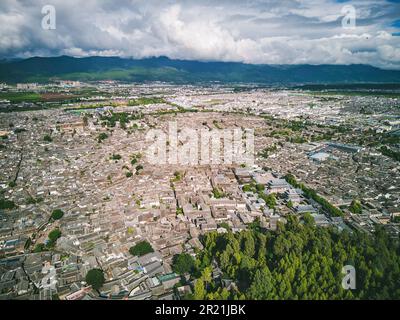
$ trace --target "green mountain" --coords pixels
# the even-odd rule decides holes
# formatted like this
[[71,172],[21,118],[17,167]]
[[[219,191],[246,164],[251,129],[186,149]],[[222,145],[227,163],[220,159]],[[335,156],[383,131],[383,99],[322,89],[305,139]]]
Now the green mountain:
[[115,57],[98,57],[76,58],[65,56],[45,58],[37,57],[22,60],[0,61],[0,82],[14,83],[19,82],[45,82],[52,79],[63,79],[87,81],[94,80],[114,80],[142,82],[147,81],[163,81],[179,83],[185,83],[217,81],[227,83],[239,82],[244,83],[277,84],[311,84],[360,83],[400,83],[400,70],[385,70],[367,65],[258,65],[229,62],[208,62],[181,60],[174,60],[164,57],[141,59],[127,59]]

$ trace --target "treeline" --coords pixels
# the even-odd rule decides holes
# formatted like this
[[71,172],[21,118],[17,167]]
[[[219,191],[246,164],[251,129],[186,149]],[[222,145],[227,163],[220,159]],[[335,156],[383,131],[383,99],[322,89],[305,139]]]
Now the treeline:
[[7,199],[0,199],[0,209],[3,210],[10,210],[16,208],[16,204],[12,201]]
[[128,103],[129,106],[138,106],[152,104],[159,104],[166,103],[166,102],[163,98],[159,97],[140,97],[140,98],[129,100]]
[[301,183],[298,183],[293,175],[289,174],[285,176],[286,181],[294,187],[297,188],[301,189],[306,197],[313,200],[322,206],[323,209],[331,216],[336,217],[343,216],[343,212],[341,210],[334,206],[328,201],[324,198],[318,195],[316,191],[308,187]]
[[382,146],[380,149],[380,150],[382,154],[391,158],[397,161],[400,161],[400,152],[398,152],[394,151],[389,148],[385,146]]
[[142,119],[143,116],[141,114],[121,112],[115,113],[111,111],[111,115],[103,115],[100,117],[100,121],[101,119],[103,125],[109,127],[115,127],[117,121],[120,125],[122,129],[125,129],[127,124],[132,120],[135,120]]
[[[289,216],[285,225],[279,223],[276,231],[263,231],[257,228],[237,233],[229,232],[221,235],[216,232],[207,233],[202,240],[204,248],[197,256],[193,264],[187,256],[183,265],[191,265],[188,269],[183,268],[175,271],[189,271],[196,280],[193,295],[186,298],[203,299],[361,299],[400,299],[400,249],[398,239],[391,239],[379,225],[374,236],[358,232],[339,231],[333,227],[326,228],[316,227],[312,217],[307,213],[301,223],[296,216]],[[342,268],[347,265],[355,266],[356,274],[356,290],[347,290],[342,287]],[[222,279],[212,275],[216,265],[221,269]]]

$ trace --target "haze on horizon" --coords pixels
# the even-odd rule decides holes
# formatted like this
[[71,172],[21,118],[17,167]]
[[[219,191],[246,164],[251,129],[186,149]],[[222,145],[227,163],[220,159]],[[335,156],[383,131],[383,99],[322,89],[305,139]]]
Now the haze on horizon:
[[[114,56],[140,58],[156,56],[166,56],[173,59],[216,61],[231,61],[258,64],[368,64],[387,69],[400,69],[400,0],[356,0],[352,1],[338,0],[262,0],[250,1],[228,0],[146,1],[122,0],[117,2],[96,0],[79,1],[45,0],[30,1],[24,0],[1,0],[0,8],[0,58],[70,55],[75,57],[96,56]],[[46,30],[41,27],[42,17],[42,7],[50,4],[56,8],[56,30]],[[343,28],[342,23],[343,16],[342,7],[350,5],[356,9],[356,28]]]

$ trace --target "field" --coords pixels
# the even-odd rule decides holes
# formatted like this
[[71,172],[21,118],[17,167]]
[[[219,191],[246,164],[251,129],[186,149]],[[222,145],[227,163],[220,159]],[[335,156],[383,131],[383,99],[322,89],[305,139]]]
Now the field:
[[44,93],[28,92],[0,92],[0,100],[8,100],[12,103],[31,102],[64,102],[70,100],[75,100],[78,98],[95,96],[96,95],[108,95],[95,90],[86,88],[84,89],[79,89],[73,90],[69,93],[61,92],[48,92]]
[[41,101],[42,98],[40,94],[29,92],[7,92],[5,93],[1,92],[0,95],[0,100],[8,100],[12,103],[29,102],[36,102]]

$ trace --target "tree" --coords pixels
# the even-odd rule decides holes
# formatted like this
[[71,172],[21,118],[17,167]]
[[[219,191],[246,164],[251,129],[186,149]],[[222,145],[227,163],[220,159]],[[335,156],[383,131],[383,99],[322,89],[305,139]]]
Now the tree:
[[10,200],[4,199],[0,199],[0,209],[4,210],[7,209],[11,210],[12,209],[16,208],[16,206],[14,202]]
[[56,243],[57,239],[59,239],[61,236],[61,231],[59,229],[55,229],[51,231],[48,236],[49,240],[48,246],[51,247]]
[[307,212],[303,214],[303,220],[306,225],[311,226],[315,225],[315,220],[311,214]]
[[212,271],[211,267],[207,267],[203,269],[201,273],[201,278],[206,284],[211,282],[212,280]]
[[263,192],[265,190],[265,186],[262,184],[257,184],[256,186],[256,190],[259,192]]
[[129,252],[134,256],[142,256],[148,253],[154,252],[154,250],[150,244],[146,241],[141,241],[134,246],[129,249]]
[[109,158],[112,160],[117,160],[117,161],[121,159],[122,158],[121,155],[117,154],[111,154],[113,155]]
[[250,184],[244,184],[242,188],[243,192],[253,192],[255,191],[254,187]]
[[46,134],[43,139],[45,142],[52,142],[53,140],[50,135]]
[[93,286],[91,287],[97,291],[102,287],[105,281],[105,279],[103,271],[100,269],[90,269],[86,275],[85,280],[88,285]]
[[349,208],[350,212],[351,212],[355,214],[360,214],[362,213],[362,209],[361,204],[359,200],[354,199],[351,203]]
[[127,174],[125,174],[127,178],[129,178],[133,176],[133,173],[129,171],[127,172],[125,173]]
[[186,273],[191,273],[194,271],[195,267],[195,262],[194,258],[190,255],[186,253],[181,253],[183,254],[175,255],[175,257],[174,255],[172,268],[174,272],[180,275],[182,275]]
[[9,187],[12,188],[13,188],[17,185],[15,181],[10,181],[8,184]]
[[103,132],[99,134],[98,137],[98,141],[99,143],[108,138],[108,135],[105,133]]
[[232,230],[231,229],[228,223],[227,222],[223,222],[219,224],[218,227],[226,229],[228,231]]
[[180,172],[179,171],[175,171],[174,173],[174,177],[172,181],[175,182],[177,182],[181,180],[182,178],[182,176]]
[[255,253],[255,242],[252,233],[248,232],[245,232],[243,235],[243,252],[246,256],[253,257]]
[[64,214],[64,212],[60,209],[57,209],[53,210],[53,211],[51,215],[51,218],[54,220],[58,220],[62,218]]
[[34,253],[38,253],[44,251],[45,251],[45,245],[42,243],[38,243],[40,244],[37,244],[33,250]]
[[275,295],[274,292],[275,290],[273,280],[271,273],[268,268],[269,267],[265,267],[260,270],[256,270],[254,278],[247,293],[248,298],[255,300],[273,299]]
[[277,203],[276,198],[274,194],[270,194],[266,197],[265,201],[267,205],[270,209],[274,209]]
[[24,245],[24,248],[25,250],[29,249],[30,245],[31,247],[32,241],[31,237],[29,237],[26,241]]
[[[400,292],[397,279],[400,279],[400,242],[398,238],[391,238],[385,229],[377,225],[373,236],[356,230],[350,232],[346,230],[340,231],[335,227],[325,228],[317,227],[312,216],[307,213],[302,216],[303,223],[294,215],[287,216],[287,223],[275,231],[266,231],[260,228],[234,233],[219,234],[215,232],[206,233],[201,240],[205,248],[196,255],[196,267],[203,272],[192,274],[198,279],[195,283],[195,298],[200,299],[219,299],[223,298],[244,299],[329,299],[333,300],[344,299],[400,299]],[[222,284],[211,279],[211,265],[216,262],[224,275],[232,279],[238,288],[229,294],[222,295]],[[346,265],[357,266],[357,291],[342,290],[341,282],[343,278],[342,269]]]
[[218,199],[222,198],[226,196],[220,189],[216,188],[214,188],[212,192],[214,197],[214,198]]
[[197,279],[195,283],[194,290],[194,299],[197,300],[204,300],[206,293],[206,292],[203,280],[201,279]]

